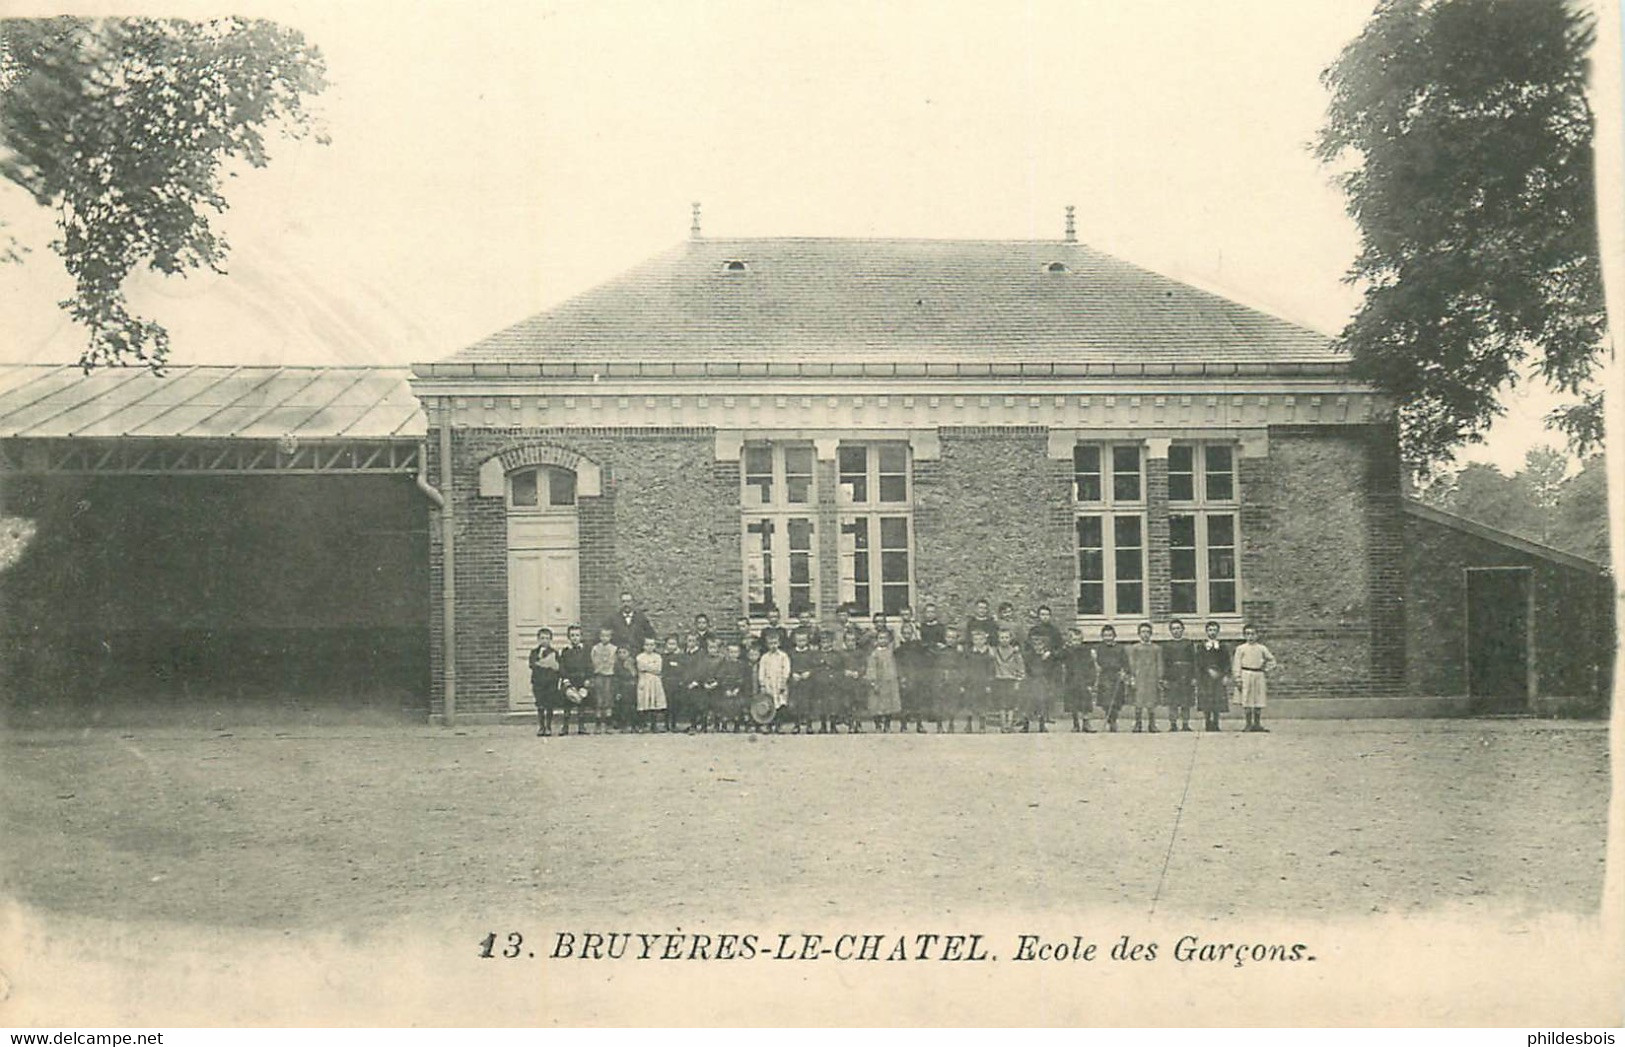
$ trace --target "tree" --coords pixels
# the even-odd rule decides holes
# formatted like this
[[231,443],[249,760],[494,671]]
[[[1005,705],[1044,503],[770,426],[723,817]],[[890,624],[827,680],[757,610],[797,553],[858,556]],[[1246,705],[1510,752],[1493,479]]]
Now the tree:
[[168,353],[168,334],[160,323],[130,313],[123,282],[140,265],[168,275],[206,266],[219,272],[230,247],[211,225],[210,212],[223,213],[228,206],[221,189],[222,165],[233,158],[261,168],[268,160],[264,130],[274,125],[296,138],[313,129],[303,100],[326,86],[321,54],[297,32],[263,20],[226,18],[200,23],[142,18],[96,19],[0,19],[0,174],[30,192],[38,203],[54,211],[60,236],[53,244],[75,281],[75,295],[60,304],[89,331],[82,366],[140,362],[161,370]]
[[1365,289],[1361,309],[1340,336],[1356,374],[1395,396],[1404,458],[1419,471],[1451,459],[1455,447],[1476,440],[1500,412],[1499,395],[1530,369],[1566,399],[1548,419],[1581,455],[1602,443],[1601,395],[1593,381],[1603,344],[1605,320],[1595,217],[1592,114],[1584,90],[1594,20],[1561,0],[1382,0],[1364,30],[1322,75],[1332,97],[1315,152],[1324,163],[1339,167],[1348,210],[1361,230],[1361,250],[1347,278]]

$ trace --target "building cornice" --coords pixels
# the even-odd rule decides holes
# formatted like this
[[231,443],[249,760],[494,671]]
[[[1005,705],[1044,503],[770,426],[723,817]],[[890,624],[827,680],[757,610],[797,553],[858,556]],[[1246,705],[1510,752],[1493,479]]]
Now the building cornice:
[[597,361],[563,360],[524,363],[466,362],[438,362],[413,364],[414,378],[436,382],[505,382],[530,380],[602,382],[624,379],[800,379],[887,378],[963,379],[1130,378],[1160,377],[1205,379],[1267,376],[1345,378],[1350,371],[1347,360],[1228,362],[1126,362],[937,360],[909,362],[862,360],[817,360],[769,359],[757,361],[674,361],[638,360]]

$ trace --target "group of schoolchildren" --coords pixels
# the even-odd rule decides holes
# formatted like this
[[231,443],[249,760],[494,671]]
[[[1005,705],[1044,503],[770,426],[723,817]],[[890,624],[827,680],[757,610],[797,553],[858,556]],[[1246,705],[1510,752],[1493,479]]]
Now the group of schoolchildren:
[[835,629],[822,632],[807,611],[787,626],[770,606],[764,627],[753,633],[749,618],[738,619],[736,638],[722,639],[702,613],[684,635],[661,638],[625,594],[619,611],[601,626],[592,643],[572,624],[564,648],[555,648],[550,630],[540,630],[529,660],[541,735],[552,735],[555,713],[561,714],[564,735],[574,714],[581,735],[590,719],[596,731],[804,733],[862,733],[866,723],[881,733],[934,724],[937,733],[1000,731],[1047,732],[1057,709],[1069,715],[1073,732],[1093,733],[1091,711],[1100,708],[1107,730],[1116,733],[1120,714],[1133,707],[1133,732],[1158,733],[1157,708],[1167,708],[1167,730],[1189,732],[1192,708],[1203,714],[1205,731],[1217,731],[1234,695],[1246,714],[1245,732],[1262,732],[1268,675],[1277,661],[1249,624],[1240,645],[1220,641],[1220,624],[1209,621],[1202,640],[1187,639],[1182,621],[1168,622],[1169,639],[1155,642],[1151,622],[1139,624],[1137,643],[1119,644],[1113,625],[1100,627],[1098,642],[1086,643],[1079,628],[1064,635],[1044,606],[1026,630],[1017,629],[1009,603],[990,615],[988,601],[979,599],[963,628],[943,623],[929,603],[918,620],[905,608],[896,622],[878,613],[864,629],[844,606],[836,611]]

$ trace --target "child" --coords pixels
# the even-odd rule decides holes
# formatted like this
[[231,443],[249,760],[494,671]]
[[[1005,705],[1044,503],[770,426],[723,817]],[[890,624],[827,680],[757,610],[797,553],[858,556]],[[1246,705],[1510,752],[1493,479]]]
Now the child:
[[650,733],[655,733],[657,720],[662,719],[667,709],[667,697],[662,683],[663,659],[656,649],[656,639],[652,636],[646,636],[643,642],[643,649],[635,658],[633,663],[636,673],[636,689],[635,694],[637,711],[645,722]]
[[710,642],[713,638],[717,638],[717,634],[711,629],[708,615],[704,613],[699,613],[694,616],[693,623],[693,632],[697,639],[697,649],[701,651],[708,650]]
[[1032,723],[1036,720],[1038,733],[1046,733],[1055,687],[1061,669],[1058,650],[1051,647],[1050,634],[1036,626],[1029,633],[1028,641],[1029,647],[1026,658],[1027,674],[1023,726],[1023,733],[1030,731]]
[[869,689],[869,711],[878,730],[889,734],[893,718],[902,711],[898,670],[893,651],[890,629],[877,629],[874,639],[874,645],[868,655],[866,677]]
[[751,623],[749,617],[739,617],[736,621],[736,630],[742,650],[747,647],[757,645],[757,641],[751,632]]
[[764,696],[770,700],[772,711],[771,723],[776,734],[779,726],[777,713],[788,704],[791,663],[788,653],[780,648],[782,630],[766,627],[761,635],[765,647],[756,666],[757,692],[758,700]]
[[662,655],[661,682],[666,698],[664,709],[665,730],[669,733],[675,732],[679,706],[685,703],[684,686],[686,682],[685,663],[686,659],[679,636],[674,633],[666,636]]
[[636,666],[637,653],[632,651],[630,647],[616,645],[616,701],[618,709],[617,719],[622,729],[629,729],[635,732],[641,730],[643,725],[637,702],[638,680]]
[[1262,724],[1262,713],[1267,703],[1266,675],[1277,667],[1276,660],[1268,648],[1259,641],[1259,630],[1253,624],[1246,624],[1243,630],[1244,642],[1236,648],[1233,659],[1233,674],[1236,684],[1239,701],[1246,715],[1247,723],[1244,732],[1269,732]]
[[974,645],[974,635],[979,629],[990,641],[996,636],[997,624],[991,613],[989,602],[986,598],[979,598],[974,602],[972,615],[968,620],[962,633],[967,644]]
[[899,626],[900,641],[894,652],[894,659],[898,673],[901,702],[901,727],[905,732],[911,719],[916,723],[916,733],[924,733],[925,707],[928,692],[927,667],[931,654],[920,641],[913,620],[903,620]]
[[788,630],[780,624],[780,613],[776,606],[769,605],[766,610],[766,624],[760,633],[759,640],[765,652],[769,634],[777,635],[780,649],[786,654],[791,639]]
[[1100,642],[1093,651],[1097,672],[1095,691],[1097,701],[1106,715],[1108,730],[1112,733],[1117,732],[1117,718],[1124,701],[1124,690],[1129,677],[1129,665],[1125,649],[1117,644],[1115,628],[1109,624],[1100,628]]
[[1053,620],[1053,611],[1046,605],[1042,605],[1036,610],[1037,620],[1027,634],[1027,643],[1029,647],[1034,646],[1034,636],[1043,636],[1052,655],[1059,655],[1065,645],[1065,637]]
[[1206,639],[1196,646],[1196,683],[1198,708],[1204,714],[1204,731],[1220,731],[1220,714],[1229,710],[1228,694],[1232,684],[1232,653],[1220,640],[1221,627],[1217,621],[1208,621],[1205,627]]
[[1006,625],[1001,625],[998,632],[998,641],[992,652],[994,704],[998,711],[1001,732],[1008,733],[1012,728],[1015,710],[1020,707],[1027,674],[1025,659],[1021,649],[1015,642],[1013,629]]
[[[1160,692],[1163,674],[1163,650],[1152,641],[1153,627],[1148,621],[1138,626],[1138,642],[1127,651],[1130,680],[1129,684],[1134,698],[1135,712],[1134,732],[1159,733],[1155,721],[1155,708],[1160,702]],[[1149,720],[1148,726],[1142,727],[1142,716]]]
[[963,705],[962,666],[963,653],[958,626],[943,625],[940,642],[929,644],[928,649],[931,653],[931,673],[929,677],[932,689],[929,704],[938,734],[943,733],[945,721],[947,733],[954,733],[956,717],[961,713]]
[[836,642],[833,674],[838,671],[839,688],[835,698],[840,704],[840,714],[846,721],[849,734],[861,733],[861,719],[867,710],[868,703],[863,676],[866,654],[863,648],[861,633],[855,624],[848,622],[846,629]]
[[815,646],[812,681],[815,686],[815,694],[813,714],[818,723],[820,734],[835,734],[838,720],[845,712],[842,698],[844,683],[842,671],[845,656],[834,648],[833,639],[826,634],[816,634],[819,642]]
[[1163,675],[1166,701],[1168,706],[1170,731],[1190,732],[1190,711],[1195,699],[1196,665],[1196,645],[1185,638],[1185,626],[1180,619],[1174,618],[1169,623],[1170,640],[1162,645],[1164,658]]
[[690,660],[687,666],[687,690],[690,715],[689,734],[697,730],[703,733],[710,730],[720,706],[722,667],[723,660],[718,638],[713,634],[708,637],[706,648]]
[[993,706],[994,653],[988,642],[989,633],[980,628],[971,632],[970,646],[963,656],[961,667],[963,686],[963,704],[966,708],[965,731],[970,734],[974,715],[981,730],[985,733],[988,713]]
[[[542,627],[536,634],[537,644],[529,653],[530,680],[538,716],[538,736],[551,736],[554,709],[561,701],[558,656],[551,643],[552,635],[551,630]],[[566,732],[568,722],[566,712]]]
[[730,642],[727,646],[725,655],[718,667],[718,697],[713,719],[719,733],[729,727],[737,733],[743,721],[747,702],[744,673],[745,663],[739,642]]
[[1024,640],[1024,634],[1017,624],[1015,607],[1012,603],[1004,602],[999,605],[996,615],[996,626],[994,632],[989,635],[994,638],[994,647],[998,646],[997,642],[998,630],[1008,629],[1012,637],[1012,641],[1018,644]]
[[807,632],[809,649],[817,649],[819,642],[817,624],[812,609],[805,605],[801,605],[795,612],[796,623],[795,630]]
[[561,678],[561,689],[566,700],[564,731],[568,733],[568,718],[571,707],[577,711],[577,735],[585,735],[585,719],[592,706],[591,684],[593,669],[590,654],[582,641],[582,631],[580,625],[572,625],[567,628],[567,647],[558,655]]
[[811,630],[799,628],[794,632],[794,646],[790,654],[790,676],[787,689],[788,701],[785,711],[792,724],[792,733],[801,734],[804,728],[810,734],[818,683],[818,655],[811,642]]
[[613,630],[605,625],[598,630],[598,642],[590,649],[591,669],[591,688],[596,714],[596,734],[604,733],[606,721],[611,719],[615,712],[617,655],[618,650],[613,641]]
[[946,646],[946,625],[939,619],[937,605],[933,602],[928,602],[924,605],[923,613],[919,626],[919,638],[924,645],[938,653]]
[[1074,628],[1070,630],[1068,643],[1061,653],[1062,685],[1064,689],[1064,708],[1070,713],[1074,732],[1094,733],[1089,721],[1094,687],[1098,672],[1094,656],[1084,642],[1081,630]]

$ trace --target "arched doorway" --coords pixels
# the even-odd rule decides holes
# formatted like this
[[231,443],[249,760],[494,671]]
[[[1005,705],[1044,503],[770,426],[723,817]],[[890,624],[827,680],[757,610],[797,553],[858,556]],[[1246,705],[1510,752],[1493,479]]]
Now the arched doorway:
[[578,493],[576,472],[556,465],[540,465],[519,468],[506,473],[508,612],[510,643],[510,710],[534,709],[529,679],[528,654],[534,644],[538,628],[552,629],[555,645],[562,645],[567,627],[579,620],[579,530],[576,502]]

